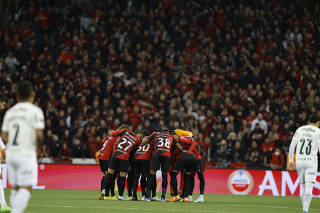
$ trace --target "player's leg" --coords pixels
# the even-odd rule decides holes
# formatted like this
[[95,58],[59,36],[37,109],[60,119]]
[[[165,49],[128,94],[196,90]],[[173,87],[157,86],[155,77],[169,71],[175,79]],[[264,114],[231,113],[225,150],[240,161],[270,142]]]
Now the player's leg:
[[130,167],[127,177],[127,188],[128,196],[128,200],[132,200],[133,187],[134,183],[134,177],[135,179],[134,173],[134,169],[133,162],[130,163]]
[[23,213],[26,208],[31,196],[32,187],[33,185],[37,185],[38,175],[38,167],[37,162],[35,158],[25,157],[24,157],[22,162],[18,165],[17,170],[17,175],[18,189],[13,202],[14,202],[12,208],[12,213]]
[[[117,158],[116,157],[112,157],[109,162],[106,176],[105,181],[105,191],[108,192],[109,192],[114,184],[116,176],[115,175],[115,171],[118,167],[119,163]],[[109,199],[108,197],[105,198]]]
[[161,200],[164,201],[165,201],[165,197],[168,184],[168,179],[167,179],[170,161],[170,158],[166,156],[162,156],[160,163],[161,162],[162,179],[162,191]]
[[3,178],[1,172],[1,167],[0,169],[0,200],[1,210],[9,210],[10,208],[8,209],[8,207],[7,202],[6,204],[5,198],[3,186]]
[[302,204],[302,207],[304,203],[305,191],[305,178],[304,173],[305,175],[304,168],[301,168],[299,164],[299,162],[296,166],[296,171],[297,169],[298,176],[300,183],[300,196]]
[[195,183],[194,178],[195,180],[195,173],[197,172],[193,171],[191,173],[190,186],[188,198],[189,203],[190,202],[192,202],[192,196],[194,189]]
[[177,177],[178,171],[174,170],[172,170],[170,174],[170,180],[171,186],[173,193],[173,197],[178,195],[177,182]]
[[200,195],[198,199],[193,202],[204,202],[204,197],[205,181],[204,176],[205,164],[205,160],[203,159],[199,161],[197,161],[197,166],[198,170],[197,171],[197,175],[199,180],[200,190]]
[[174,196],[171,197],[167,200],[170,202],[174,202],[180,200],[180,197],[178,193],[177,185],[177,174],[181,171],[183,170],[183,157],[181,157],[176,163],[173,167],[172,171],[170,175],[170,179],[171,185],[173,192]]
[[[140,183],[142,195],[142,198],[144,198],[145,198],[146,194],[146,189],[147,177],[149,173],[150,163],[150,161],[148,160],[143,160],[143,162],[141,166],[141,176]],[[153,188],[152,191],[152,197],[156,196],[157,195],[153,194],[154,192]],[[143,199],[141,199],[143,200],[145,199]]]
[[118,186],[119,193],[118,200],[126,200],[124,196],[123,195],[125,189],[125,185],[126,177],[128,173],[129,167],[129,161],[127,160],[123,160],[119,159],[120,165],[119,172],[120,170]]
[[6,163],[8,171],[8,177],[9,183],[13,186],[11,190],[10,199],[10,203],[11,207],[14,205],[16,196],[18,191],[18,186],[17,188],[18,183],[17,178],[18,174],[17,173],[17,167],[12,156],[8,154],[7,153]]
[[150,168],[150,173],[147,179],[147,192],[146,201],[151,201],[151,189],[152,191],[155,187],[156,189],[156,172],[159,168],[160,166],[160,162],[158,156],[152,156],[150,164],[151,170]]
[[133,189],[133,196],[132,200],[137,200],[137,191],[140,175],[141,171],[140,164],[139,160],[135,160],[134,163],[135,165],[134,166],[135,170],[134,168],[134,174]]
[[106,196],[109,196],[108,193],[105,188],[106,186],[106,182],[107,168],[108,170],[106,162],[107,161],[99,159],[99,163],[100,169],[103,175],[101,181],[100,187],[100,191],[99,200],[104,200],[105,195]]
[[309,208],[312,198],[312,192],[314,184],[315,184],[317,172],[317,164],[315,168],[315,166],[311,166],[310,168],[305,169],[305,195],[303,201],[303,210],[304,212],[308,212]]

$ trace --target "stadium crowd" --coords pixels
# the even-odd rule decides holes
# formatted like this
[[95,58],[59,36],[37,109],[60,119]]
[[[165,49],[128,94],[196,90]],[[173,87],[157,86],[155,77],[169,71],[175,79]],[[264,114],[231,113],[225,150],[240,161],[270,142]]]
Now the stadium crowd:
[[10,98],[10,104],[14,103],[15,99],[11,89],[17,80],[28,79],[34,83],[36,92],[36,103],[45,111],[46,123],[45,143],[38,156],[65,159],[72,157],[93,157],[99,148],[99,142],[111,130],[124,123],[131,125],[133,129],[146,129],[150,132],[163,127],[188,129],[193,132],[206,151],[206,161],[220,167],[228,167],[232,163],[246,163],[248,167],[284,168],[289,145],[295,128],[305,123],[309,113],[320,113],[320,52],[320,25],[319,21],[320,7],[317,1],[292,0],[274,1],[260,0],[256,1],[208,0],[133,0],[79,1],[74,4],[61,0],[0,0],[0,76],[1,92]]

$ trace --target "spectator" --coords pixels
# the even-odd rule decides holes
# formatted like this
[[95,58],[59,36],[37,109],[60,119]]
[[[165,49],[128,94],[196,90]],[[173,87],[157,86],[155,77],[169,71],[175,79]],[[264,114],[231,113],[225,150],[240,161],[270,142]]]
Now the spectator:
[[251,127],[251,131],[255,130],[255,128],[258,124],[263,131],[265,135],[266,133],[267,135],[268,130],[268,126],[266,121],[263,118],[263,117],[262,113],[258,113],[257,118],[252,121]]
[[258,146],[258,143],[255,141],[253,141],[250,148],[248,150],[247,158],[248,166],[251,167],[259,167],[261,162],[260,163],[261,158],[260,153]]
[[227,147],[227,143],[226,140],[222,140],[218,145],[217,149],[215,153],[215,154],[218,164],[219,167],[228,167],[230,162],[229,155],[230,155],[229,151]]
[[8,68],[8,71],[11,73],[13,73],[19,65],[20,64],[16,57],[14,56],[12,52],[11,53],[10,51],[5,59],[5,64]]
[[280,148],[276,148],[274,152],[272,154],[270,160],[270,168],[273,169],[282,169],[284,164],[284,156],[281,152]]

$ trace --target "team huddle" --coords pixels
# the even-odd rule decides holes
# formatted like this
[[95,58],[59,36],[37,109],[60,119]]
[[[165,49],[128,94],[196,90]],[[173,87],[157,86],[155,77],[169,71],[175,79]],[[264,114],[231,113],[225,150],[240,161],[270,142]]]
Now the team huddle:
[[[141,200],[150,201],[166,201],[173,202],[178,201],[191,202],[194,188],[194,182],[195,174],[197,173],[200,185],[200,197],[194,202],[204,202],[204,190],[205,182],[203,174],[204,170],[204,153],[199,145],[193,137],[191,132],[178,129],[173,131],[166,129],[154,132],[149,135],[145,132],[133,132],[129,130],[127,125],[122,125],[117,130],[112,132],[111,135],[101,141],[103,144],[99,154],[99,162],[103,177],[101,181],[101,192],[99,198],[101,200],[138,200],[137,191],[140,179],[141,193]],[[156,172],[161,169],[162,176],[162,194],[160,200],[156,195],[157,182],[156,179]],[[170,196],[167,200],[165,196],[168,184],[168,173],[170,176]],[[117,179],[118,191],[119,195],[116,199],[114,190],[116,178]],[[123,197],[125,187],[126,178],[127,180],[128,198]],[[181,171],[181,178],[179,190],[178,189],[177,174]]]

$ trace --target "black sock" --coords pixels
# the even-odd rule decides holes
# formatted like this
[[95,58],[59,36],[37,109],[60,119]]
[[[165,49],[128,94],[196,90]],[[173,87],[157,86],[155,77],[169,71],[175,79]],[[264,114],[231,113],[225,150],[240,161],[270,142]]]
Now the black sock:
[[184,197],[188,197],[189,194],[190,196],[190,190],[191,186],[190,188],[191,182],[191,175],[186,175],[186,173],[184,177],[185,183]]
[[177,196],[178,195],[177,182],[177,173],[173,172],[170,174],[170,179],[171,185],[173,192],[173,196]]
[[134,175],[133,171],[130,171],[128,175],[127,181],[127,185],[128,197],[131,197],[132,195],[133,189],[134,179]]
[[103,186],[104,184],[104,182],[105,176],[103,176],[101,180],[100,189],[100,191],[101,193],[104,188]]
[[106,175],[104,183],[105,183],[105,188],[107,194],[112,186],[112,182],[114,182],[114,176],[112,174],[108,173],[106,174],[108,175]]
[[195,184],[194,177],[195,179],[195,173],[192,173],[190,176],[190,182],[189,195],[192,196]]
[[137,191],[139,179],[139,176],[140,178],[139,174],[135,174],[134,178],[133,187],[133,197],[135,197],[136,199],[137,195]]
[[150,174],[148,178],[147,189],[147,197],[149,198],[151,194],[151,189],[152,191],[155,186],[156,188],[156,176],[151,174]]
[[141,188],[142,196],[145,196],[146,192],[146,176],[141,176],[140,182]]
[[162,197],[165,197],[166,192],[168,183],[167,176],[167,174],[163,174],[162,177]]
[[203,173],[198,173],[198,177],[200,184],[200,194],[204,194],[205,185],[205,181]]
[[[114,193],[115,185],[115,178],[116,178],[114,175],[112,184],[110,190],[110,192],[112,197],[115,196],[115,191]],[[108,191],[108,193],[109,193],[109,192]]]
[[119,190],[119,196],[123,196],[125,187],[125,183],[126,177],[120,177],[118,182],[119,182],[118,188]]

